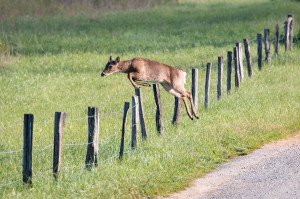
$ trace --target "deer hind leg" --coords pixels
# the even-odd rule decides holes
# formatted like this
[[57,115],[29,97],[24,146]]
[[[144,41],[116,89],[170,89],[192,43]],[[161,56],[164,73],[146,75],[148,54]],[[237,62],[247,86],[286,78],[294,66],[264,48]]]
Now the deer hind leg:
[[191,104],[192,109],[193,113],[197,119],[199,119],[198,115],[197,115],[195,107],[193,101],[191,92],[187,91],[184,87],[185,86],[181,85],[176,84],[178,85],[173,85],[174,90],[179,93],[188,98]]
[[170,84],[166,83],[161,83],[161,84],[167,92],[173,95],[182,99],[185,105],[188,116],[192,119],[190,120],[193,120],[193,118],[190,112],[190,110],[188,106],[187,99],[186,101],[186,96],[185,96],[180,93],[175,91]]
[[192,96],[191,92],[190,92],[186,90],[185,90],[187,94],[188,99],[190,100],[193,113],[197,119],[199,119],[198,114],[197,116],[196,110],[194,105]]
[[137,85],[146,86],[146,87],[150,87],[151,85],[147,83],[137,82],[139,81],[134,81]]

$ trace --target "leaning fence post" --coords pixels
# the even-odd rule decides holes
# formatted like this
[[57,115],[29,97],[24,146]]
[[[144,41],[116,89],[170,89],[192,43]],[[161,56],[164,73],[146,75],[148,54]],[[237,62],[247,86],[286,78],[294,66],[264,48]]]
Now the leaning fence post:
[[58,179],[60,175],[61,167],[61,162],[62,156],[61,158],[62,152],[63,140],[63,136],[66,118],[67,117],[67,113],[63,112],[55,112],[54,129],[54,143],[53,162],[53,177],[56,179]]
[[252,77],[253,73],[253,65],[251,56],[250,49],[249,40],[247,39],[242,40],[244,41],[245,53],[247,61],[248,76],[251,77]]
[[163,113],[161,97],[159,86],[159,84],[153,84],[153,88],[155,100],[157,108],[156,113],[156,127],[158,132],[162,135],[164,131],[163,126]]
[[97,166],[98,149],[99,129],[99,108],[95,107],[88,107],[88,138],[87,153],[86,157],[85,166],[87,168],[91,168],[93,164],[94,165]]
[[[194,105],[196,111],[197,113],[198,107],[198,69],[192,69],[192,97]],[[193,116],[193,111],[191,111],[192,113]]]
[[129,108],[130,104],[129,102],[125,102],[124,107],[123,121],[122,126],[121,144],[120,148],[119,159],[122,160],[123,158],[124,151],[124,147],[125,131],[126,127],[127,115]]
[[239,69],[239,74],[240,80],[241,82],[244,78],[243,62],[242,49],[242,44],[240,43],[236,43],[237,51],[237,61]]
[[139,108],[139,117],[141,128],[142,139],[147,139],[147,130],[146,126],[144,113],[144,109],[142,101],[142,97],[141,88],[136,88],[135,91],[136,96],[138,96]]
[[220,56],[218,58],[218,76],[217,91],[217,96],[218,100],[220,100],[222,95],[222,83],[223,67],[223,58],[224,57]]
[[205,103],[204,101],[205,108],[208,108],[209,102],[209,93],[210,81],[211,67],[211,63],[209,63],[211,62],[207,63],[206,77],[205,88]]
[[288,17],[289,18],[291,18],[290,22],[289,31],[289,50],[292,50],[293,42],[293,30],[294,16],[293,14],[289,14]]
[[265,48],[265,52],[266,56],[265,61],[268,63],[272,62],[271,61],[270,45],[269,30],[270,29],[265,29],[264,32]]
[[278,56],[278,52],[279,42],[279,26],[280,25],[276,24],[275,29],[275,56]]
[[137,146],[138,127],[139,123],[139,101],[138,96],[132,96],[132,138],[131,145],[132,149],[135,149]]
[[234,47],[234,59],[235,75],[235,87],[238,88],[239,88],[240,82],[240,76],[238,64],[238,48],[236,47]]
[[179,124],[181,119],[182,111],[182,102],[181,98],[179,98],[175,96],[175,101],[174,112],[172,124],[175,125]]
[[260,71],[262,68],[262,34],[257,34],[257,44],[258,60],[258,67]]
[[232,66],[232,53],[233,52],[229,51],[227,53],[227,94],[230,94],[231,92],[231,82]]
[[34,115],[32,114],[24,114],[24,118],[23,137],[23,183],[30,184],[32,183],[32,151],[33,145],[32,147],[33,139],[33,131]]

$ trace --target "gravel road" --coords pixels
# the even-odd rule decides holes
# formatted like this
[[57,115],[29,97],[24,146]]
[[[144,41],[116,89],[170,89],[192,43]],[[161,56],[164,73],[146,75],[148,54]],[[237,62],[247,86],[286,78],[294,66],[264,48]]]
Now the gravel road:
[[171,195],[170,199],[182,199],[186,198],[205,199],[219,199],[223,198],[238,199],[244,198],[283,199],[300,199],[300,134],[299,134],[287,140],[278,141],[274,143],[268,144],[248,155],[235,158],[228,162],[221,165],[214,171],[202,178],[195,180],[194,185],[184,191]]

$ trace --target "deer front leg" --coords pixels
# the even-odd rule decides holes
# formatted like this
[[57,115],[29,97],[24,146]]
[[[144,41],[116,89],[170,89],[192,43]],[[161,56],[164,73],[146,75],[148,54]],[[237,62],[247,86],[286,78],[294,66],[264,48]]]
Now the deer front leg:
[[133,86],[133,87],[138,88],[139,88],[136,84],[132,77],[133,77],[133,74],[131,73],[128,74],[128,79],[129,79]]

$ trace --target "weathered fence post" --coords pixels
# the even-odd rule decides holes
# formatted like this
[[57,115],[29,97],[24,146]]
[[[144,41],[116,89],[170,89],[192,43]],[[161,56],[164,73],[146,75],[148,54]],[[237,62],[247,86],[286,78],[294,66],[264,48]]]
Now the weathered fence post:
[[[198,107],[198,69],[192,69],[192,95],[194,106],[197,113]],[[193,116],[193,111],[191,111],[192,113]]]
[[127,115],[129,108],[130,104],[129,102],[125,102],[124,107],[123,121],[122,126],[121,144],[120,148],[119,159],[121,160],[123,159],[124,149],[124,145],[125,133],[126,127]]
[[248,76],[251,77],[252,77],[253,73],[253,65],[251,56],[250,49],[249,40],[247,39],[242,40],[244,41],[245,53],[247,61]]
[[274,50],[275,56],[278,56],[278,52],[279,42],[279,26],[280,25],[276,24],[275,29],[275,44],[274,42],[275,48],[275,52]]
[[293,14],[289,14],[288,17],[289,18],[291,18],[290,22],[289,31],[289,50],[292,50],[293,42],[293,30],[294,16]]
[[172,124],[174,125],[178,125],[180,123],[182,112],[182,102],[181,98],[179,98],[175,96],[173,97],[175,97],[175,101],[174,112]]
[[239,72],[240,81],[242,81],[244,78],[243,61],[242,51],[242,47],[241,43],[236,43],[237,51],[237,57]]
[[32,114],[24,114],[24,118],[23,137],[23,183],[30,184],[32,183],[32,162],[33,136],[33,131],[34,115]]
[[292,50],[293,36],[293,26],[294,16],[291,14],[289,14],[287,20],[285,22],[285,33],[284,37],[285,43],[285,51]]
[[153,88],[155,100],[157,108],[156,113],[156,127],[158,132],[162,135],[164,131],[163,126],[163,113],[161,97],[159,86],[159,84],[153,84]]
[[288,51],[289,47],[289,34],[290,30],[289,29],[290,25],[290,21],[289,18],[285,21],[284,25],[285,31],[284,37],[285,45],[285,51]]
[[231,82],[232,66],[232,53],[233,52],[229,51],[227,53],[227,94],[230,94],[231,92]]
[[132,149],[135,149],[137,146],[138,127],[139,123],[139,101],[138,96],[132,96],[132,140],[131,145]]
[[222,96],[222,83],[223,67],[223,56],[219,56],[218,59],[218,76],[217,91],[217,96],[218,100],[220,100]]
[[67,113],[63,112],[55,112],[54,129],[54,143],[53,162],[53,177],[56,179],[58,179],[60,175],[61,168],[62,150],[63,142],[63,138],[65,123],[67,115]]
[[238,88],[239,88],[240,82],[240,76],[238,62],[238,48],[236,47],[234,47],[234,59],[235,75],[235,87]]
[[264,32],[265,48],[265,52],[266,56],[265,61],[268,63],[272,62],[271,61],[270,45],[269,30],[270,29],[265,29]]
[[135,91],[136,96],[138,96],[139,104],[139,113],[141,129],[142,139],[147,139],[147,132],[145,120],[144,113],[144,109],[142,101],[142,97],[141,88],[136,88]]
[[88,107],[88,139],[87,152],[85,164],[85,167],[90,169],[92,166],[93,165],[97,166],[98,150],[99,129],[99,108],[95,107]]
[[208,108],[209,102],[209,93],[210,81],[211,67],[211,63],[209,63],[211,62],[207,63],[206,77],[205,88],[205,103],[204,101],[205,108]]
[[258,60],[258,67],[260,71],[262,68],[262,34],[257,34],[257,44]]

